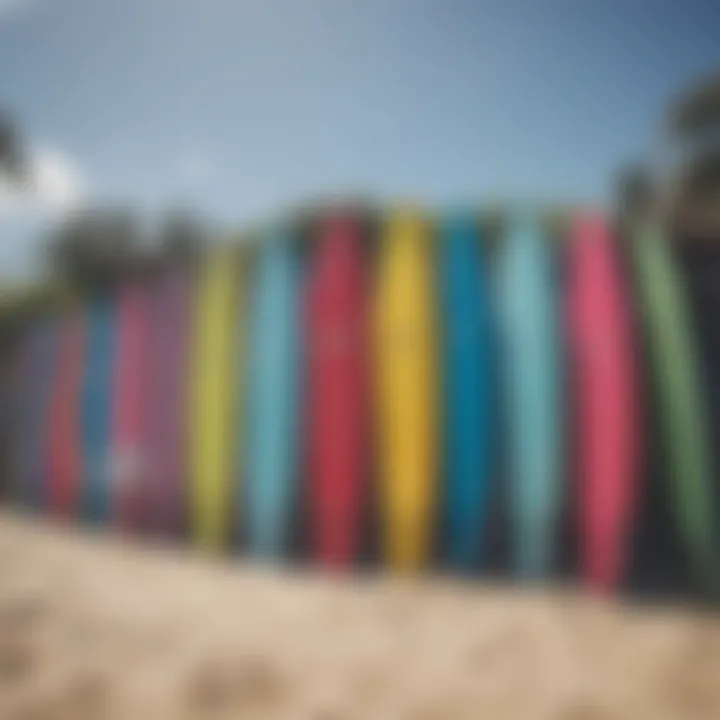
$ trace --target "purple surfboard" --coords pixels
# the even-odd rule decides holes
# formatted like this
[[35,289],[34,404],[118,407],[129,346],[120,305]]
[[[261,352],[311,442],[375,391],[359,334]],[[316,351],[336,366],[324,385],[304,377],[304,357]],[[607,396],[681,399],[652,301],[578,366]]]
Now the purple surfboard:
[[148,530],[158,535],[177,536],[183,531],[186,517],[186,466],[188,394],[188,368],[193,280],[191,271],[177,263],[161,271],[154,288],[150,338],[151,348],[148,424],[148,472],[147,476]]

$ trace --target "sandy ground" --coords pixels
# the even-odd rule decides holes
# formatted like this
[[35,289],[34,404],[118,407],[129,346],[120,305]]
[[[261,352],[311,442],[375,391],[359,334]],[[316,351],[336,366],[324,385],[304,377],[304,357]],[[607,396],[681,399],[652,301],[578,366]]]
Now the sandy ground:
[[0,719],[10,720],[239,718],[243,720],[278,718],[293,720],[408,720],[503,719],[614,720],[622,718],[673,720],[720,718],[720,619],[677,610],[623,606],[566,593],[546,594],[437,580],[333,579],[287,571],[261,571],[237,562],[214,561],[165,548],[147,548],[26,520],[0,512]]

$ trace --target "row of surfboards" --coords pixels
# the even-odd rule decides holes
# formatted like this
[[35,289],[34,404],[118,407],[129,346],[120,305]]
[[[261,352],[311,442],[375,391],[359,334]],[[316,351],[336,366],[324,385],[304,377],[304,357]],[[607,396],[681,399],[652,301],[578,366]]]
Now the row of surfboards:
[[683,269],[660,231],[648,225],[618,239],[609,222],[596,212],[577,214],[562,241],[547,237],[532,213],[509,215],[499,242],[488,243],[471,214],[456,213],[431,220],[416,209],[391,212],[371,232],[353,213],[337,209],[316,225],[312,244],[299,243],[291,224],[271,228],[252,250],[209,245],[198,263],[170,262],[151,276],[136,274],[70,308],[38,318],[28,327],[18,348],[13,380],[13,488],[18,502],[57,516],[81,518],[132,532],[188,538],[212,552],[242,546],[250,556],[277,559],[299,554],[331,568],[345,568],[370,557],[397,571],[414,571],[432,564],[472,573],[499,569],[521,578],[547,578],[569,570],[595,589],[612,592],[635,581],[713,591],[717,588],[715,469],[699,342]]

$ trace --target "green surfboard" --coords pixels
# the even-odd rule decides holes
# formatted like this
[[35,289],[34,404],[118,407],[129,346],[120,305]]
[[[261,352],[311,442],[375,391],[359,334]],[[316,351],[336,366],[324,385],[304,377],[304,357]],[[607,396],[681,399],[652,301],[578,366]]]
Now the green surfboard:
[[666,237],[659,227],[648,224],[637,228],[631,240],[631,245],[638,297],[644,316],[657,405],[660,412],[659,426],[664,446],[661,451],[667,464],[671,498],[678,531],[695,575],[706,590],[716,593],[719,588],[714,549],[713,472],[708,420],[703,402],[698,350],[696,346],[684,286]]

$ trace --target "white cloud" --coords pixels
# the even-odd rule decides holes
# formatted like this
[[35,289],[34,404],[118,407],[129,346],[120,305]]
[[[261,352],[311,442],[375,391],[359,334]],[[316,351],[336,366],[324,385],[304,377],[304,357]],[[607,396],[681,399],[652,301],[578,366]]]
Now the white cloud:
[[79,170],[70,159],[58,151],[49,149],[38,151],[35,157],[35,162],[37,182],[37,197],[40,202],[52,210],[66,211],[75,208],[81,199],[83,189]]
[[75,164],[63,153],[51,148],[37,148],[29,151],[32,182],[20,187],[10,182],[0,174],[0,282],[21,281],[34,276],[41,271],[47,232],[55,221],[77,207],[83,200],[83,186],[81,174]]
[[79,170],[69,158],[57,150],[48,148],[41,148],[31,151],[30,172],[31,182],[19,187],[0,175],[0,219],[13,215],[32,213],[48,215],[63,214],[76,208],[82,198],[82,180]]

